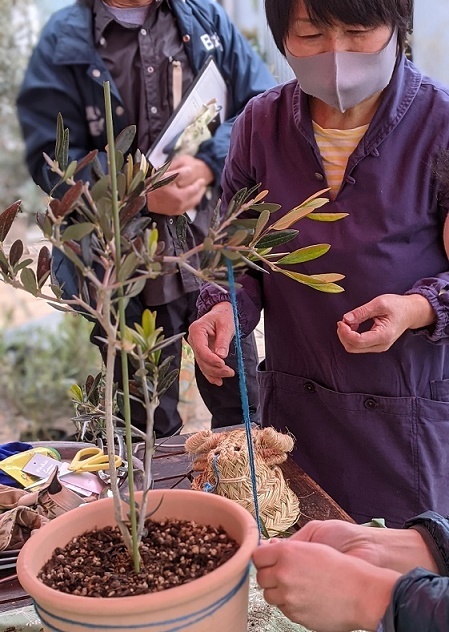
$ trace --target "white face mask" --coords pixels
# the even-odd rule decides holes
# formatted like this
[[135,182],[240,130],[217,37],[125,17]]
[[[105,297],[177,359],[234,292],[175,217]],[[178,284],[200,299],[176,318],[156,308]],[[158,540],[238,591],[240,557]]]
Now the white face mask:
[[286,48],[286,58],[294,72],[301,88],[306,94],[316,97],[330,106],[343,112],[355,106],[385,88],[391,80],[397,57],[397,30],[395,30],[390,39],[383,49],[374,53],[348,52],[343,51],[331,52],[305,57],[294,57]]

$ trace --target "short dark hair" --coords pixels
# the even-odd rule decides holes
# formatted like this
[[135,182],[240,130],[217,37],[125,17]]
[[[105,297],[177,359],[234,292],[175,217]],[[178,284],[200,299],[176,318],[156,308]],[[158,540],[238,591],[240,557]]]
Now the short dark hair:
[[[312,22],[318,24],[330,25],[336,22],[353,25],[360,25],[368,27],[378,26],[386,24],[398,29],[398,41],[400,50],[404,50],[406,42],[406,37],[412,26],[413,6],[413,0],[302,0]],[[268,23],[276,44],[283,55],[285,55],[284,42],[286,38],[298,4],[299,0],[265,0],[265,10]]]

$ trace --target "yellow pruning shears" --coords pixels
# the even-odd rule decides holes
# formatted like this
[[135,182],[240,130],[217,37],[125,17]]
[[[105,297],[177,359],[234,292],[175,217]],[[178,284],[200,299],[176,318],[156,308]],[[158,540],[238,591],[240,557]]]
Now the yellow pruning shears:
[[[68,469],[75,472],[95,472],[109,469],[109,457],[103,453],[102,449],[98,447],[94,447],[90,448],[85,448],[78,451],[70,464]],[[118,469],[122,464],[122,460],[120,456],[116,455],[114,457],[115,464]]]

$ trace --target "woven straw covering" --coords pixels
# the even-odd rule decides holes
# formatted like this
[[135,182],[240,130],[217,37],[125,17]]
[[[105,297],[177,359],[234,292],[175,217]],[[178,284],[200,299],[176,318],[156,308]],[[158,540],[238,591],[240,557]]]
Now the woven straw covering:
[[[245,430],[217,433],[205,429],[188,438],[185,445],[186,451],[196,457],[193,463],[193,470],[199,472],[192,484],[193,489],[213,492],[234,500],[254,514],[254,505],[248,457],[247,443]],[[278,432],[272,428],[252,430],[254,450],[259,508],[260,517],[270,536],[283,532],[296,523],[300,514],[298,498],[289,487],[278,464],[285,461],[288,453],[293,449],[294,442],[292,437]]]

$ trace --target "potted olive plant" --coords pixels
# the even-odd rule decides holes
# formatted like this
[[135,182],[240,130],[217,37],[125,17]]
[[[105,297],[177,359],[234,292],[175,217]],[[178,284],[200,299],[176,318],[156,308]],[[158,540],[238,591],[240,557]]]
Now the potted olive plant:
[[[151,460],[154,451],[153,414],[159,398],[176,376],[167,362],[160,363],[160,350],[170,342],[155,325],[154,315],[147,310],[133,329],[126,322],[126,308],[131,298],[140,293],[146,281],[162,273],[162,264],[168,262],[184,268],[202,280],[227,285],[227,260],[239,271],[249,266],[283,274],[321,291],[340,292],[340,274],[309,276],[292,270],[289,266],[319,257],[330,248],[325,243],[282,254],[272,249],[295,238],[297,231],[290,226],[310,214],[320,221],[335,221],[344,215],[315,213],[327,200],[317,194],[273,223],[270,219],[280,206],[263,202],[268,192],[247,189],[238,192],[223,215],[218,208],[205,241],[177,257],[165,257],[151,218],[143,214],[147,192],[171,182],[166,166],[154,172],[144,156],[138,153],[135,160],[128,152],[136,129],[128,127],[114,140],[110,102],[109,84],[105,84],[108,170],[104,173],[93,151],[79,163],[68,163],[69,132],[58,117],[55,159],[45,158],[66,190],[60,199],[51,195],[45,212],[38,215],[38,223],[46,239],[73,262],[79,281],[79,293],[63,299],[61,288],[48,283],[52,256],[46,245],[40,249],[36,271],[23,255],[23,243],[18,239],[7,252],[2,244],[20,208],[19,201],[0,214],[0,274],[3,281],[27,291],[62,310],[81,311],[100,325],[106,352],[104,388],[104,416],[113,498],[97,501],[54,520],[29,540],[19,556],[18,572],[21,583],[34,599],[45,630],[110,630],[149,629],[161,632],[189,629],[197,631],[209,629],[215,620],[221,632],[246,630],[248,562],[258,539],[257,525],[249,513],[231,501],[213,495],[181,490],[152,491]],[[143,492],[135,494],[132,465],[129,469],[129,496],[121,498],[114,456],[114,368],[117,354],[121,355],[127,463],[132,464],[130,397],[138,394],[147,412],[145,480]],[[156,558],[171,556],[176,539],[179,551],[171,567],[156,578],[152,563]],[[204,577],[191,571],[202,559],[208,573],[215,565],[203,559],[208,552],[220,566]],[[76,175],[90,163],[97,179],[94,183],[82,182]],[[104,571],[101,550],[118,561],[113,570]],[[95,529],[96,544],[90,550],[82,536],[87,529]],[[137,369],[131,382],[128,373],[128,357]],[[157,532],[150,544],[148,538],[155,525],[166,533]],[[182,236],[187,219],[179,218],[178,232]],[[186,523],[200,525],[199,532],[186,530]],[[51,557],[61,562],[41,570]],[[122,591],[125,578],[133,577],[131,586]],[[119,533],[120,555],[112,546]],[[166,547],[162,553],[154,545],[164,540]],[[255,219],[240,218],[244,211],[250,211]],[[62,549],[74,538],[69,552]],[[213,533],[200,531],[207,525]]]

